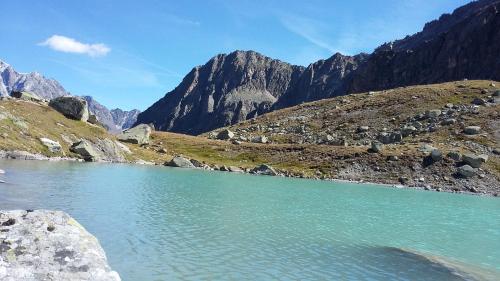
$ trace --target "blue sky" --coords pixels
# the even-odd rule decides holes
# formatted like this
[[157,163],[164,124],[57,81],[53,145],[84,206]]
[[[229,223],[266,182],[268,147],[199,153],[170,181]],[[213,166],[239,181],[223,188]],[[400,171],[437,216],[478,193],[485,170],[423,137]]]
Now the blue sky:
[[38,71],[48,77],[55,78],[72,94],[91,95],[109,108],[120,107],[126,109],[137,108],[143,110],[176,86],[193,67],[204,63],[216,54],[230,52],[234,50],[255,50],[268,56],[295,64],[305,65],[322,58],[327,58],[336,52],[352,55],[361,52],[372,52],[377,45],[418,32],[425,23],[468,2],[467,0],[355,0],[345,1],[327,0],[297,1],[249,0],[163,1],[159,0],[127,1],[94,0],[78,1],[56,0],[26,0],[22,1],[3,1],[0,19],[0,58],[21,72]]

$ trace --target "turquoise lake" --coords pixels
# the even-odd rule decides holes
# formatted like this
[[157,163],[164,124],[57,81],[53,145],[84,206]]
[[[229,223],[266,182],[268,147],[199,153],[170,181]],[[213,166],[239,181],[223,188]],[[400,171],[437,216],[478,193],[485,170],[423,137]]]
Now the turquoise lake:
[[173,280],[460,280],[446,272],[398,255],[390,247],[402,248],[437,256],[483,269],[500,277],[500,198],[484,197],[400,189],[379,186],[317,181],[134,165],[1,160],[0,167],[7,171],[0,179],[7,181],[0,185],[0,209],[52,209],[63,210],[75,218],[90,232],[98,238],[107,254],[110,265],[126,281]]

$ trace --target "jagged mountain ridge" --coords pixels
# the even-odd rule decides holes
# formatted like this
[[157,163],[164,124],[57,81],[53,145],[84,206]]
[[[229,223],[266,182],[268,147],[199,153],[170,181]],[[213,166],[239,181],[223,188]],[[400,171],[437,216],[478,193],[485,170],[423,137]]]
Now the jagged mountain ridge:
[[196,134],[225,125],[233,124],[269,111],[271,107],[281,96],[294,86],[293,84],[304,70],[304,68],[275,60],[252,51],[238,51],[225,55],[217,55],[204,65],[193,68],[190,72],[176,88],[150,107],[147,111],[139,114],[137,123],[153,123],[157,130],[172,131],[190,134]]
[[121,130],[127,129],[132,127],[137,120],[137,116],[142,112],[136,109],[128,111],[125,111],[119,108],[115,108],[110,111],[111,116],[115,125],[115,126]]
[[[57,97],[71,95],[59,82],[53,79],[47,78],[37,72],[25,73],[19,73],[10,65],[0,60],[0,96],[9,96],[12,91],[24,91],[31,92],[45,99],[49,100]],[[139,110],[124,111],[120,109],[114,109],[111,111],[90,96],[84,96],[83,98],[87,101],[90,113],[96,115],[99,121],[111,132],[119,132],[130,127],[136,120]],[[121,112],[119,120],[112,115],[112,111]]]
[[[406,38],[385,44],[379,47],[371,54],[361,54],[354,56],[335,54],[330,58],[313,63],[306,68],[271,59],[255,52],[236,51],[227,55],[218,55],[202,66],[194,68],[184,79],[180,85],[138,116],[138,123],[153,123],[157,129],[190,134],[197,134],[238,122],[270,111],[295,105],[305,102],[353,93],[420,84],[426,84],[466,79],[485,79],[500,80],[500,0],[479,0],[456,9],[452,14],[445,14],[438,19],[426,24],[422,31]],[[275,67],[262,67],[261,61],[272,62]],[[262,77],[279,77],[286,78],[268,81]],[[248,58],[245,61],[236,58]],[[271,82],[272,88],[265,82]]]

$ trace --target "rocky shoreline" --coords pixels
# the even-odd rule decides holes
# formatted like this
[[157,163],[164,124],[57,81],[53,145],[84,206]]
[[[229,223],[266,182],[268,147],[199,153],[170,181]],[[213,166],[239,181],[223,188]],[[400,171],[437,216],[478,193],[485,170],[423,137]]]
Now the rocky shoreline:
[[[299,179],[318,180],[344,183],[363,184],[370,184],[383,186],[400,189],[407,189],[431,191],[483,196],[499,197],[497,193],[479,193],[470,191],[459,191],[439,188],[432,188],[427,185],[416,185],[416,186],[401,184],[395,184],[383,180],[377,181],[371,181],[335,178],[313,176],[309,176],[298,173],[292,173],[285,171],[278,170],[269,165],[265,164],[259,165],[252,169],[234,166],[216,165],[209,165],[193,159],[186,158],[182,156],[176,156],[173,159],[162,164],[146,161],[131,161],[120,164],[127,164],[159,166],[161,165],[169,167],[180,168],[198,169],[202,170],[238,173],[254,175],[273,176]],[[0,159],[24,160],[45,161],[62,161],[85,162],[83,159],[64,157],[49,157],[44,155],[31,153],[23,151],[6,151],[0,150]]]
[[97,239],[89,233],[75,220],[66,213],[59,211],[37,210],[16,210],[14,211],[0,211],[0,280],[9,281],[21,280],[25,281],[48,280],[60,281],[67,280],[117,281],[121,280],[119,274],[111,269],[107,262],[106,256]]

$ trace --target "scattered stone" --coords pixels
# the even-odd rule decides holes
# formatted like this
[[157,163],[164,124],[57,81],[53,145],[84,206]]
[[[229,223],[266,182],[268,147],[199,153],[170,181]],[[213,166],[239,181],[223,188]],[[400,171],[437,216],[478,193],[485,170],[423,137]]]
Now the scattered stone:
[[15,98],[24,100],[29,101],[38,102],[42,102],[43,100],[42,98],[35,94],[30,92],[22,91],[15,91],[11,93],[11,96]]
[[234,139],[230,141],[232,142],[231,143],[235,145],[240,145],[242,142],[238,140]]
[[132,128],[126,130],[117,136],[118,140],[129,143],[138,144],[140,145],[149,144],[150,136],[152,130],[150,126],[145,124],[140,124]]
[[448,118],[444,120],[441,123],[441,125],[451,125],[456,123],[456,119],[452,118]]
[[498,90],[496,91],[491,95],[494,97],[500,97],[500,90]]
[[460,167],[459,167],[457,171],[460,176],[465,178],[469,178],[475,176],[476,174],[477,173],[475,169],[469,165],[464,165]]
[[263,136],[257,136],[253,138],[252,137],[252,142],[255,143],[260,143],[264,144],[268,142],[268,138],[267,137],[262,135]]
[[442,160],[442,155],[441,151],[437,150],[439,149],[435,149],[431,151],[430,156],[433,161],[433,162],[437,162]]
[[442,113],[442,111],[438,109],[433,109],[435,110],[430,110],[426,112],[426,117],[429,118],[435,118],[439,117]]
[[371,143],[371,148],[368,150],[371,152],[377,153],[381,152],[381,151],[383,148],[383,144],[379,142],[374,141],[372,142]]
[[481,129],[481,127],[477,126],[469,126],[464,129],[464,133],[468,135],[476,135],[480,133]]
[[479,155],[476,155],[468,154],[463,156],[463,162],[469,165],[474,168],[478,168],[481,167],[482,164],[488,161],[488,155],[483,154]]
[[61,152],[62,148],[59,142],[54,141],[47,138],[40,138],[39,140],[41,141],[43,145],[44,145],[48,148],[50,152],[57,153]]
[[[120,281],[120,276],[109,267],[106,256],[97,239],[89,233],[76,221],[65,213],[58,211],[45,211],[39,210],[19,211],[0,211],[0,221],[4,222],[0,228],[0,241],[4,241],[0,244],[0,280],[10,281],[19,280],[33,281],[38,280],[49,280],[58,281],[71,280]],[[6,225],[5,221],[14,221],[17,223]],[[2,243],[7,241],[16,241],[12,243]]]
[[390,144],[400,142],[402,139],[402,135],[400,132],[386,133],[388,132],[383,132],[379,134],[377,139],[384,144]]
[[193,165],[193,166],[197,168],[201,168],[205,165],[199,161],[195,159],[191,159],[189,160]]
[[255,174],[264,175],[275,176],[279,174],[274,170],[274,168],[268,165],[264,164],[263,164],[259,166],[258,166],[251,170],[251,173]]
[[417,133],[417,128],[414,126],[403,126],[405,127],[401,128],[401,133],[403,137],[406,137],[415,133],[416,131]]
[[401,176],[403,177],[399,177],[399,179],[398,179],[401,184],[406,185],[408,184],[409,180],[409,178],[407,177]]
[[391,155],[387,157],[387,161],[399,161],[399,160],[398,156],[392,155]]
[[180,156],[176,156],[170,161],[166,163],[165,162],[165,166],[175,167],[184,168],[195,168],[195,167],[189,159]]
[[446,155],[451,159],[458,162],[458,161],[462,161],[462,156],[459,152],[453,151],[450,152]]
[[241,173],[245,172],[240,168],[235,166],[229,166],[228,169],[228,171],[237,173]]
[[357,128],[357,132],[360,133],[366,132],[369,131],[370,127],[368,126],[361,126]]
[[235,135],[234,132],[231,131],[227,129],[220,131],[216,136],[217,139],[222,140],[228,140],[233,139]]
[[484,105],[486,104],[486,100],[485,100],[481,98],[475,98],[472,102],[472,104],[477,105]]
[[72,119],[79,120],[86,122],[89,118],[89,114],[87,102],[85,100],[78,97],[70,96],[64,96],[62,97],[58,97],[53,99],[49,102],[49,106],[53,108],[64,115],[68,118]]

